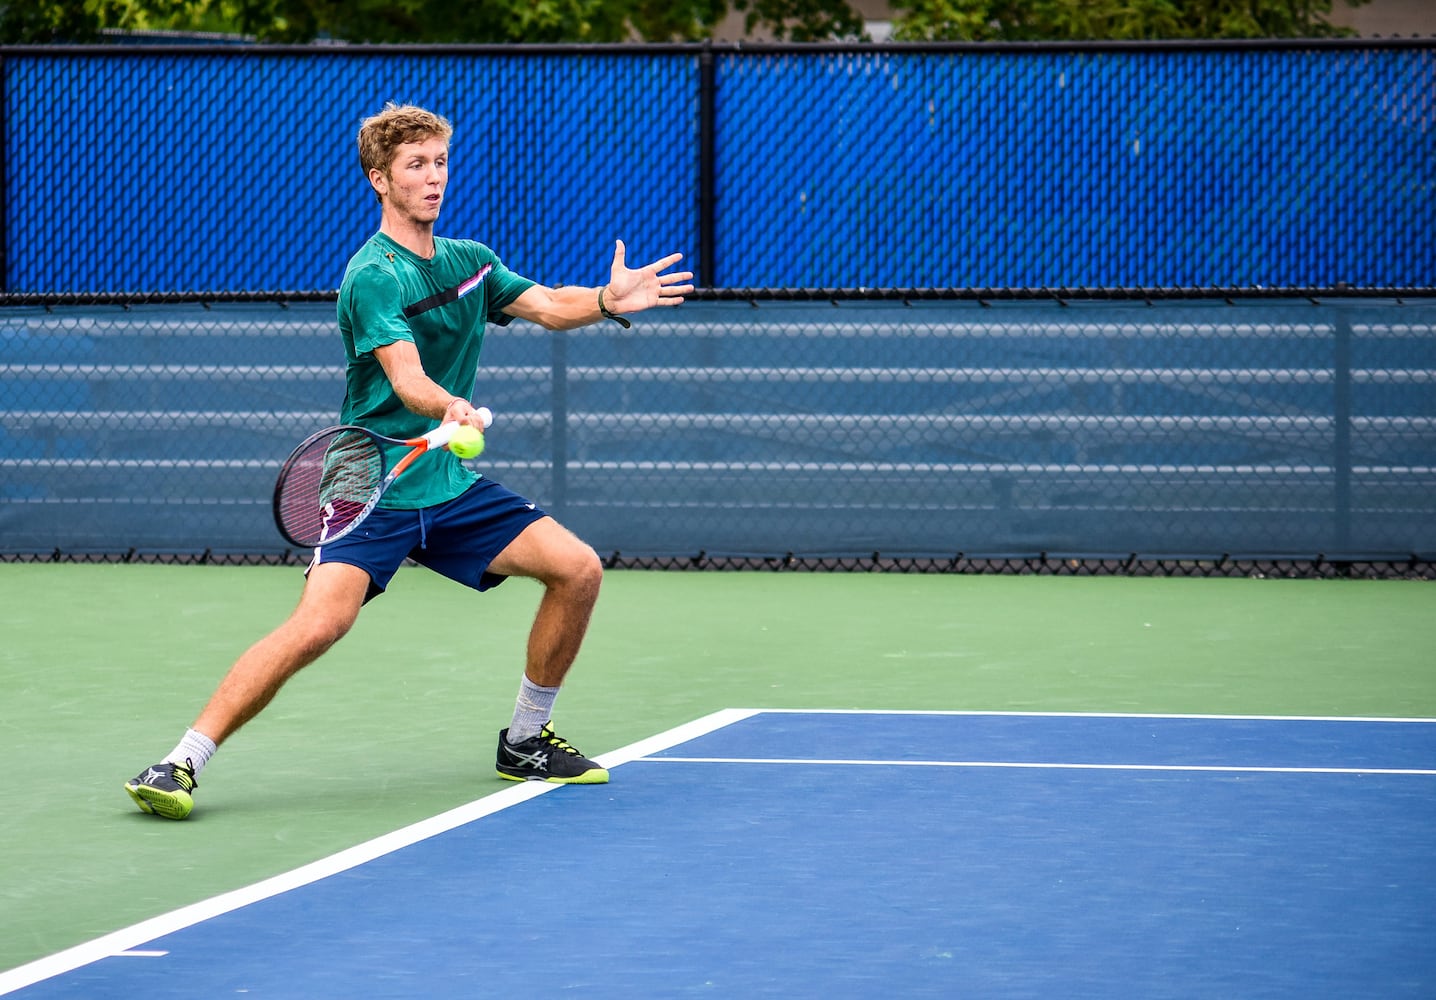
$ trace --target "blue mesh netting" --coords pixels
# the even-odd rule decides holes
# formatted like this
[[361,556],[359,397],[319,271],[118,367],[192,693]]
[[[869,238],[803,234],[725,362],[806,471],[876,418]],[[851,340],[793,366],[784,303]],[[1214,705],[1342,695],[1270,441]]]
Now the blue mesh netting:
[[1436,277],[1436,56],[1432,50],[1217,51],[916,54],[736,55],[724,57],[718,96],[719,174],[718,285],[790,287],[1034,287],[1427,285]]
[[[1379,48],[906,52],[876,47],[871,51],[722,52],[716,70],[714,284],[729,287],[1233,287],[1432,286],[1436,275],[1436,47]],[[347,255],[377,222],[351,143],[359,120],[390,98],[428,104],[455,120],[454,184],[442,231],[484,240],[518,270],[549,283],[598,280],[615,236],[645,260],[677,248],[700,262],[698,56],[632,47],[608,53],[442,54],[420,51],[296,54],[222,48],[205,54],[110,49],[90,55],[9,55],[5,60],[6,292],[257,291],[335,288]]]
[[[586,59],[398,54],[315,57],[253,54],[168,55],[145,50],[87,56],[11,57],[4,60],[8,261],[4,290],[12,292],[226,291],[336,288],[348,257],[378,224],[377,208],[358,163],[354,140],[361,119],[391,100],[431,106],[455,123],[450,195],[440,232],[487,242],[516,270],[548,283],[594,283],[606,276],[613,238],[624,238],[634,261],[696,245],[689,193],[694,188],[695,81],[687,59],[610,56]],[[644,136],[641,148],[619,145],[624,136]]]

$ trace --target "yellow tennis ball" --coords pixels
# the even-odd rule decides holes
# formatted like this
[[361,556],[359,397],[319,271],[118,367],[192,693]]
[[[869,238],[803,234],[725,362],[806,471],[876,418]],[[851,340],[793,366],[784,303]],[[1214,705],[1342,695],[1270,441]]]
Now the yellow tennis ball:
[[477,429],[468,425],[463,425],[457,429],[447,446],[451,452],[460,458],[465,460],[474,458],[480,455],[485,447],[484,435]]

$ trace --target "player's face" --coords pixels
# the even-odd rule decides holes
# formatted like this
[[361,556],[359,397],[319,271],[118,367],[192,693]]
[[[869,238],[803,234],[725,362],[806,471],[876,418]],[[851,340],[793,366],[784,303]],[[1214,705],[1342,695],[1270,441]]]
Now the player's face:
[[448,178],[448,145],[443,138],[433,137],[422,142],[402,144],[398,146],[387,177],[376,171],[373,179],[388,209],[416,223],[433,223],[439,214]]

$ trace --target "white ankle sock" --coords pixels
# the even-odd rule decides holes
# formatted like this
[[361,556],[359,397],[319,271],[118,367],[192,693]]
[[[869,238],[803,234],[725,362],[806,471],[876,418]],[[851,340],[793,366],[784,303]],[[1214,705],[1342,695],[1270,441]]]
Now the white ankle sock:
[[508,732],[507,741],[512,745],[537,735],[545,724],[551,720],[553,707],[560,688],[536,685],[524,675],[513,716]]
[[180,763],[188,761],[197,777],[218,747],[207,737],[192,728],[187,730],[183,738],[171,753],[165,757],[163,762]]

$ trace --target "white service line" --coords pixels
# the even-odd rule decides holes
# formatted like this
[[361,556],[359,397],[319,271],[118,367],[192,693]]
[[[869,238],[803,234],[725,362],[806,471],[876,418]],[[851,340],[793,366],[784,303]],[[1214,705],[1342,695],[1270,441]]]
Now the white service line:
[[1436,723],[1436,717],[1376,717],[1177,713],[1126,713],[1118,712],[978,710],[862,709],[826,709],[770,708],[754,710],[741,710],[749,713],[820,715],[1003,717],[1018,718],[1132,719],[1301,722],[1380,723]]
[[769,765],[807,765],[893,767],[1001,768],[1024,769],[1147,771],[1250,773],[1334,774],[1436,775],[1436,769],[1306,767],[1195,765],[1159,765],[1151,764],[1046,762],[894,760],[790,758],[679,757],[648,757],[644,763],[762,764]]

